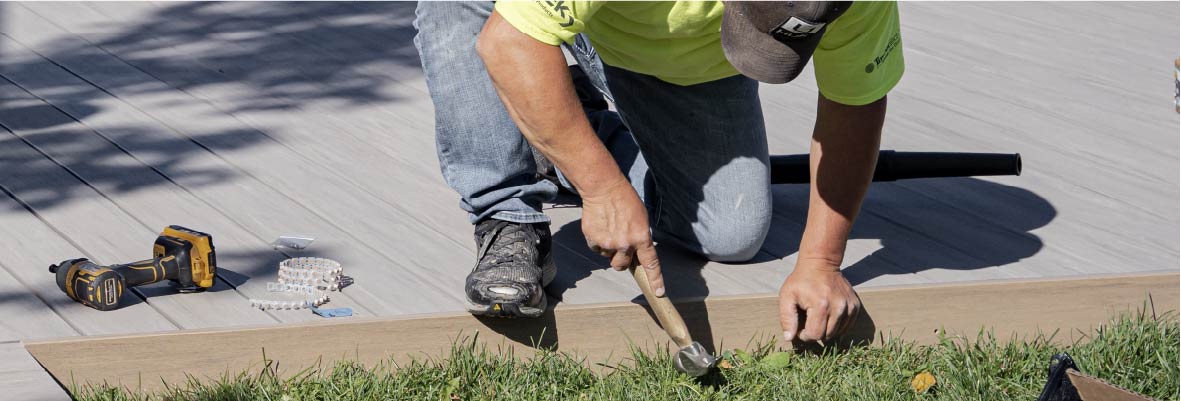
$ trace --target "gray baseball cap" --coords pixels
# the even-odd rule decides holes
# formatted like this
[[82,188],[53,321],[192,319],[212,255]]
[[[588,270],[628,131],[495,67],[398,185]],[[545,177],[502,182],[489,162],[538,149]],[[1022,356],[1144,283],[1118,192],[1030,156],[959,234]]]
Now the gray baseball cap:
[[841,15],[852,5],[852,1],[725,1],[721,31],[721,42],[726,58],[742,74],[762,82],[778,84],[791,81],[800,73],[811,57],[829,23]]

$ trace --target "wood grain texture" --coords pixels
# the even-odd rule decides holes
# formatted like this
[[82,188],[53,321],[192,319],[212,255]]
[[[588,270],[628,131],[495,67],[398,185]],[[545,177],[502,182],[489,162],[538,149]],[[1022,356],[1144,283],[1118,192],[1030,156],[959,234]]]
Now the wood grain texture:
[[[150,227],[164,227],[176,224],[215,234],[213,240],[219,256],[219,278],[245,296],[266,299],[275,297],[266,290],[265,281],[274,281],[273,275],[280,261],[293,255],[271,251],[267,239],[248,233],[232,219],[213,208],[203,199],[171,181],[164,171],[147,166],[99,134],[21,89],[7,82],[0,82],[0,97],[11,100],[8,104],[16,107],[0,110],[0,124],[9,128],[16,138],[36,148],[76,174],[109,199],[134,215]],[[311,313],[291,311],[272,311],[271,314],[283,321],[298,321],[320,319]],[[372,315],[364,306],[342,293],[333,294],[334,306],[353,307],[358,313]],[[40,121],[61,121],[51,129],[30,129]],[[147,295],[168,295],[170,290],[162,288]],[[152,187],[150,191],[126,190],[129,188]]]
[[[176,325],[147,303],[137,302],[115,311],[101,312],[82,305],[66,297],[57,286],[52,274],[47,271],[48,265],[70,258],[86,256],[84,251],[64,238],[6,193],[0,200],[0,236],[7,240],[0,242],[0,265],[29,291],[44,302],[78,334],[89,335],[142,332],[175,329]],[[61,333],[65,330],[44,315],[29,320],[18,314],[3,317],[6,326],[12,326],[12,331],[33,338],[44,337],[53,333]],[[7,164],[14,160],[29,160],[28,148],[23,150],[17,145],[0,146],[0,162]],[[2,180],[8,175],[0,174],[0,187],[11,194],[12,188]],[[11,134],[7,132],[0,132],[0,138]],[[44,311],[30,310],[29,313],[44,313]]]
[[[21,85],[40,95],[39,89],[56,80],[70,80],[74,74],[116,96],[100,96],[106,107],[120,114],[120,122],[149,128],[140,135],[174,143],[177,152],[191,153],[193,162],[199,160],[253,181],[271,195],[251,197],[241,193],[229,198],[221,197],[227,211],[248,207],[270,210],[268,215],[279,215],[270,226],[259,227],[258,231],[294,226],[291,222],[312,221],[287,232],[302,232],[321,239],[320,248],[351,249],[340,261],[352,266],[351,273],[361,285],[352,290],[360,296],[368,295],[366,303],[370,308],[389,314],[423,311],[454,310],[461,308],[458,296],[464,273],[471,259],[470,251],[440,237],[434,229],[418,222],[394,202],[373,196],[367,188],[355,185],[343,172],[324,166],[320,160],[299,154],[279,134],[248,125],[224,111],[175,89],[104,51],[88,48],[83,53],[59,55],[53,62],[69,70],[27,71],[18,78],[32,80],[32,74],[42,74],[41,85]],[[65,98],[44,94],[47,100],[74,114],[82,112]],[[59,31],[58,43],[85,44],[83,40]],[[136,154],[148,153],[148,149],[133,149],[134,142],[114,139]],[[321,124],[310,127],[319,135],[339,129]],[[435,290],[416,294],[388,289],[406,287]],[[37,36],[25,32],[15,38],[37,42]],[[233,157],[234,151],[249,149],[249,157]],[[441,268],[451,269],[453,274],[442,275],[430,273]],[[14,10],[18,15],[41,18],[31,12]],[[242,215],[243,221],[257,220],[257,214]],[[128,88],[128,80],[136,82],[139,89]],[[36,50],[40,45],[21,43]],[[56,73],[56,78],[45,77],[45,73]],[[146,88],[150,95],[140,94]],[[348,152],[337,155],[348,158]]]
[[[1176,267],[1178,262],[1177,201],[1177,114],[1167,112],[1168,60],[1175,53],[1179,6],[1171,3],[1087,3],[1076,9],[1064,4],[901,3],[900,7],[907,73],[891,94],[882,147],[906,150],[944,150],[982,152],[1021,152],[1028,166],[1021,177],[924,180],[874,185],[854,233],[881,240],[880,245],[851,243],[847,259],[868,259],[848,273],[862,277],[865,266],[890,272],[884,258],[919,278],[939,282],[1007,277],[1029,277],[1143,271]],[[806,153],[815,106],[815,80],[809,71],[791,85],[761,87],[772,153]],[[1107,15],[1126,12],[1147,17],[1141,25],[1120,28],[1118,34],[1099,35],[1054,14]],[[777,187],[776,212],[803,218],[801,189]],[[1003,21],[1010,29],[987,29],[983,21]],[[1026,23],[1042,19],[1054,21],[1034,28]],[[1022,42],[1016,47],[1004,45],[1012,41]]]
[[[163,227],[151,227],[125,212],[121,205],[102,195],[76,175],[31,146],[24,146],[18,141],[11,141],[11,145],[0,148],[0,160],[22,160],[25,174],[0,174],[0,186],[17,198],[23,200],[57,233],[64,236],[84,249],[83,254],[64,254],[54,255],[40,261],[35,269],[43,275],[36,280],[51,283],[54,279],[43,266],[78,257],[87,257],[101,264],[126,263],[151,257],[151,245]],[[241,307],[248,304],[244,298],[223,281],[218,281],[209,291],[187,297],[175,297],[175,291],[159,291],[168,285],[161,283],[132,289],[139,294],[155,293],[162,295],[153,297],[147,302],[181,327],[207,327],[214,325],[276,322],[273,318],[260,311]],[[73,192],[78,198],[63,205],[50,206],[64,199],[44,198],[49,189]],[[22,270],[34,266],[20,266]],[[127,300],[136,298],[128,294]]]
[[[443,314],[261,327],[245,327],[228,330],[193,330],[147,335],[113,336],[25,342],[25,346],[56,378],[72,377],[80,383],[105,381],[131,386],[141,382],[149,389],[159,388],[157,377],[174,382],[188,374],[206,378],[260,366],[263,352],[289,375],[316,363],[348,358],[371,364],[390,358],[397,361],[442,355],[456,339],[476,337],[491,347],[507,347],[526,357],[533,343],[584,356],[587,363],[619,363],[631,344],[650,350],[669,348],[669,339],[653,321],[648,309],[638,304],[612,304],[560,307],[534,320],[479,320],[467,314]],[[1151,296],[1158,314],[1175,309],[1179,299],[1177,273],[1040,281],[1005,281],[959,285],[865,289],[861,294],[865,309],[849,339],[878,340],[878,332],[926,344],[937,341],[937,329],[952,335],[974,336],[982,327],[990,327],[1001,341],[1028,337],[1039,331],[1048,333],[1058,330],[1057,341],[1067,343],[1107,321],[1117,312],[1140,308]],[[751,339],[778,339],[777,298],[773,296],[738,296],[676,303],[696,340],[720,348],[743,346]]]
[[[254,92],[249,86],[249,72],[262,66],[214,66],[196,56],[213,46],[224,50],[241,44],[213,37],[204,41],[156,46],[152,57],[166,57],[170,62],[186,64],[186,68],[172,68],[144,60],[141,49],[115,44],[103,49],[173,87],[186,88],[185,93],[207,102],[244,123],[243,129],[257,129],[282,140],[287,147],[308,163],[320,163],[325,171],[340,172],[339,176],[355,184],[351,192],[372,192],[377,198],[366,198],[368,208],[384,212],[396,207],[415,211],[408,216],[421,220],[420,229],[443,233],[450,241],[436,240],[430,250],[408,243],[384,241],[381,247],[393,247],[386,255],[432,255],[429,263],[415,270],[435,272],[429,279],[447,289],[430,297],[458,292],[472,257],[470,242],[471,227],[461,210],[455,207],[455,195],[439,178],[431,136],[411,134],[433,130],[430,100],[419,90],[398,89],[400,82],[392,82],[397,99],[393,107],[383,102],[353,103],[347,108],[327,106],[312,100],[285,97],[296,106],[281,110],[240,110],[234,106]],[[596,260],[590,260],[576,250],[586,250],[583,241],[559,236],[555,258],[564,268],[558,283],[568,283],[573,291],[557,290],[564,301],[578,303],[617,301],[633,296],[632,286],[623,281],[622,291],[599,284],[609,275]],[[60,12],[58,5],[26,4],[29,9],[65,28],[75,27],[77,35],[97,43],[105,36],[82,28],[104,22],[104,18],[88,8],[97,8],[104,14],[115,14],[118,22],[132,24],[143,19],[147,6],[111,7],[95,4]],[[408,307],[418,311],[461,309],[455,300],[406,299],[389,302],[397,307],[381,314],[406,313]],[[348,68],[346,55],[327,54],[301,74],[314,74],[321,69]],[[316,209],[333,223],[358,234],[372,231],[371,227],[346,223],[354,217],[330,210]],[[219,197],[234,205],[226,214],[249,210],[255,198],[222,193]],[[318,46],[270,49],[275,54],[318,52]],[[281,63],[263,55],[242,58],[243,62]],[[223,85],[193,87],[192,83],[212,80],[227,80]],[[391,237],[374,231],[371,235],[358,235],[361,239]],[[303,38],[292,46],[311,40],[322,43],[328,38]],[[376,285],[364,273],[358,283]],[[281,164],[266,163],[267,175]],[[731,293],[748,292],[741,286],[732,286]],[[250,157],[268,160],[267,156],[252,152]],[[349,263],[364,269],[375,268],[363,263]],[[245,214],[256,221],[262,212]],[[241,8],[248,15],[258,8]],[[555,228],[567,222],[557,218]],[[325,92],[331,92],[329,85],[321,84]],[[578,278],[579,284],[573,287],[572,278]],[[317,15],[300,15],[314,20]],[[310,199],[322,198],[309,193]]]
[[45,303],[35,292],[25,286],[3,267],[4,263],[0,261],[0,342],[15,341],[22,339],[49,338],[78,335],[77,331],[70,327],[68,323]]
[[0,394],[3,394],[4,399],[27,401],[58,401],[71,399],[64,389],[55,382],[54,378],[33,359],[19,342],[0,343]]
[[[413,3],[138,3],[0,3],[0,125],[0,186],[12,192],[0,197],[0,311],[25,311],[36,316],[0,315],[0,339],[147,332],[243,324],[244,296],[257,296],[277,255],[263,245],[281,233],[318,237],[310,252],[341,261],[358,282],[345,293],[361,317],[461,310],[462,280],[472,261],[471,230],[456,196],[442,181],[434,151],[432,107],[411,41]],[[1023,153],[1028,168],[1022,177],[948,179],[881,184],[872,188],[848,246],[843,272],[862,292],[882,286],[1173,270],[1178,266],[1178,120],[1167,109],[1179,8],[1176,3],[902,3],[901,8],[907,75],[891,95],[883,147],[900,149]],[[81,255],[113,260],[138,254],[160,225],[193,215],[207,216],[187,224],[213,232],[233,289],[210,306],[205,297],[173,296],[156,287],[159,296],[118,311],[99,313],[61,297],[44,265]],[[673,249],[661,249],[669,291],[676,299],[774,292],[792,267],[806,208],[806,186],[775,187],[775,218],[763,250],[751,264],[719,264]],[[632,280],[586,249],[577,208],[550,206],[559,274],[548,292],[565,305],[626,301],[639,295]],[[762,85],[761,94],[772,153],[806,153],[814,116],[816,89],[811,72],[789,85]],[[1074,21],[1098,19],[1121,14],[1137,20],[1099,33]],[[276,312],[266,315],[286,324],[313,318],[302,312]],[[487,331],[493,327],[462,321],[459,326]],[[558,327],[563,341],[577,337]],[[153,206],[156,202],[180,205],[175,209]],[[660,329],[642,332],[661,339]]]
[[[37,51],[89,81],[55,75],[36,91],[49,99],[56,89],[93,86],[114,94],[155,122],[114,113],[153,134],[173,128],[190,134],[216,157],[198,157],[170,168],[176,177],[204,169],[240,171],[237,188],[215,189],[184,185],[257,234],[281,227],[316,232],[346,264],[361,266],[357,298],[381,315],[460,308],[455,297],[471,257],[468,226],[452,192],[441,182],[433,152],[431,108],[410,40],[411,5],[383,4],[302,5],[284,8],[241,4],[27,4],[7,12],[18,17],[8,27]],[[1175,5],[1163,4],[1085,4],[1068,10],[1085,16],[1124,11],[1147,17],[1141,25],[1120,28],[1122,38],[1100,37],[1067,23],[1034,24],[969,37],[962,34],[975,15],[1019,25],[1011,16],[1062,15],[1065,5],[902,4],[908,74],[891,96],[886,146],[912,150],[1021,151],[1032,166],[1024,177],[883,184],[873,189],[846,256],[846,274],[862,287],[886,285],[1157,270],[1177,264],[1176,213],[1162,205],[1176,203],[1175,171],[1175,122],[1151,113],[1153,60],[1175,23]],[[683,289],[696,295],[774,291],[792,266],[806,199],[800,188],[776,188],[776,217],[767,243],[755,264],[727,265],[666,251],[686,271]],[[576,209],[550,211],[556,222],[562,300],[569,303],[617,301],[636,295],[626,278],[602,269],[604,264],[579,241]],[[816,88],[807,73],[791,85],[766,85],[761,89],[773,152],[806,152]],[[275,208],[294,212],[284,217],[255,202],[301,186],[286,174],[295,159],[326,171],[306,183],[331,189],[309,192],[296,199],[275,199]],[[77,101],[112,109],[84,92],[52,97],[53,102],[89,124],[115,129],[115,121],[87,115]],[[414,285],[430,284],[432,301],[395,297],[412,292],[383,276],[421,273]],[[322,207],[338,192],[357,194],[348,207]],[[1095,63],[1074,63],[1083,47],[1108,55]],[[409,266],[370,268],[369,264],[382,259],[410,258]],[[265,21],[290,28],[271,32],[249,22]],[[1017,50],[997,47],[1016,36],[1026,38]],[[430,242],[400,241],[410,233],[425,232]],[[248,130],[221,138],[205,138],[201,133]],[[357,207],[380,211],[373,219],[358,217]],[[1114,60],[1121,60],[1137,73],[1128,76]],[[368,286],[400,289],[389,296]],[[167,20],[187,20],[190,24],[160,23]]]

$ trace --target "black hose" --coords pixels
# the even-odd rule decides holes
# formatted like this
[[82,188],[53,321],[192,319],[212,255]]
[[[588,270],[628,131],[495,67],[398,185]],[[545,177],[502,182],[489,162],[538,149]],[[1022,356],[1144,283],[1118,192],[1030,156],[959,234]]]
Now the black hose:
[[[1020,154],[987,153],[927,152],[898,152],[891,150],[881,150],[879,154],[873,181],[881,182],[905,179],[951,177],[1020,175],[1022,164]],[[771,156],[771,184],[801,184],[810,182],[808,154]]]

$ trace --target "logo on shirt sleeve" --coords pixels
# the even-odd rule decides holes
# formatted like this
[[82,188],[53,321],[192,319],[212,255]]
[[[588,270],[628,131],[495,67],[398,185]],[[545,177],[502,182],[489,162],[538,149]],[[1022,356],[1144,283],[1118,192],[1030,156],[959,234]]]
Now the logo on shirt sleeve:
[[888,43],[885,49],[869,63],[865,67],[865,73],[872,73],[890,55],[900,42],[900,34],[896,31]]
[[550,16],[560,20],[565,20],[565,22],[559,22],[559,25],[564,28],[571,27],[574,23],[574,19],[570,12],[570,8],[564,4],[566,1],[545,1],[543,8]]

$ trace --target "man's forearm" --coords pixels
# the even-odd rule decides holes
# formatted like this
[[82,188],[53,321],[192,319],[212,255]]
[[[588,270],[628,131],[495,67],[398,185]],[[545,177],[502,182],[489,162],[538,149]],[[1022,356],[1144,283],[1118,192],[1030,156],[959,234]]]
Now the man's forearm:
[[578,101],[564,56],[560,48],[537,41],[514,28],[497,13],[493,11],[478,40],[477,49],[507,110],[529,142],[559,168],[583,196],[591,196],[616,185],[627,185],[627,181],[604,146],[594,133]]
[[811,145],[810,165],[811,183],[807,221],[798,256],[800,262],[820,262],[824,265],[838,268],[843,259],[847,238],[872,178],[880,143],[881,130],[886,110],[886,97],[865,106],[847,106],[819,97],[816,124]]

